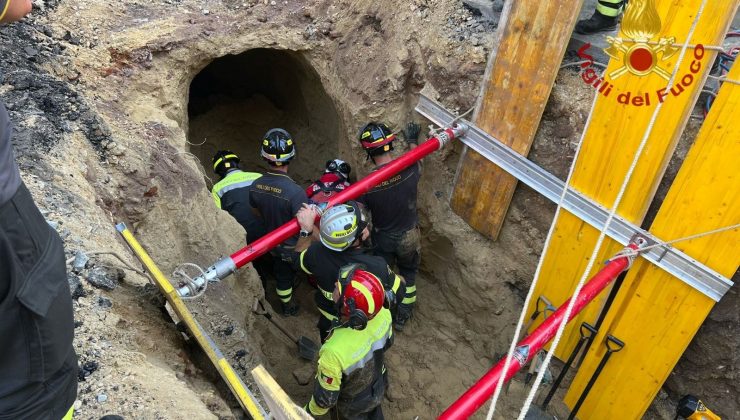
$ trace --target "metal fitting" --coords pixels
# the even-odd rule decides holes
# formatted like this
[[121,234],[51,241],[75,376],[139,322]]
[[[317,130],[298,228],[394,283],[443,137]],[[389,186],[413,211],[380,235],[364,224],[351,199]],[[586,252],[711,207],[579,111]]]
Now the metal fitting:
[[452,131],[452,137],[445,129],[436,136],[440,144],[440,149],[444,148],[453,138],[458,138],[465,134],[468,130],[468,125],[460,123],[456,123],[448,129]]
[[451,127],[454,134],[455,138],[458,138],[466,134],[469,129],[468,125],[463,123],[457,122]]
[[513,352],[512,358],[517,360],[519,362],[520,366],[524,366],[525,365],[529,355],[529,349],[530,349],[529,345],[522,345],[524,346],[520,346],[516,347],[514,353]]
[[237,270],[237,268],[233,261],[230,257],[224,257],[218,261],[212,266],[205,270],[205,274],[194,278],[193,281],[177,289],[178,294],[183,297],[187,297],[195,294],[208,282],[217,282],[224,279]]
[[625,248],[620,252],[621,256],[624,256],[628,258],[628,264],[627,269],[631,268],[642,248],[655,244],[655,241],[651,238],[639,233],[635,233],[630,239],[630,245],[634,245],[638,248],[636,250],[629,246]]

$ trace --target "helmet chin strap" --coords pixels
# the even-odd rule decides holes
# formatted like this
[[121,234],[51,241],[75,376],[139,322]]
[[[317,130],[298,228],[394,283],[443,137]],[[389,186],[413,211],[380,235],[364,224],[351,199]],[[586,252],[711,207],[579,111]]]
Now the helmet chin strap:
[[330,332],[336,329],[349,327],[349,321],[343,322],[340,321],[340,317],[332,320],[332,325],[330,329]]

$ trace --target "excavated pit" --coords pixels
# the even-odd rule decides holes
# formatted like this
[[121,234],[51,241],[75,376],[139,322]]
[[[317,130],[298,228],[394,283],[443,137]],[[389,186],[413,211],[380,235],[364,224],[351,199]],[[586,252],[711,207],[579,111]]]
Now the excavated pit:
[[[72,84],[92,107],[87,134],[59,134],[58,155],[41,159],[50,168],[36,188],[74,192],[75,210],[50,213],[72,231],[67,246],[73,249],[110,249],[133,259],[110,225],[124,219],[166,274],[185,261],[207,266],[245,243],[238,223],[214,207],[199,169],[213,179],[210,160],[217,148],[230,148],[241,155],[246,170],[266,170],[257,153],[262,134],[274,125],[292,132],[299,152],[290,173],[302,186],[319,175],[326,160],[340,155],[350,161],[359,178],[370,170],[354,140],[355,130],[370,119],[385,120],[396,130],[408,121],[423,85],[450,109],[466,110],[473,104],[489,51],[449,37],[447,25],[457,2],[440,1],[432,8],[415,11],[376,1],[353,2],[352,10],[346,13],[323,2],[255,3],[215,2],[205,12],[201,3],[185,0],[177,4],[93,1],[83,4],[62,2],[50,25],[57,42],[66,31],[83,38],[83,48],[65,42],[72,65],[60,59],[29,74],[52,70],[57,77]],[[450,211],[448,203],[460,150],[450,148],[425,159],[419,202],[423,245],[416,317],[388,354],[391,389],[383,407],[387,418],[433,418],[497,360],[508,344],[552,217],[554,205],[524,186],[518,188],[497,243],[482,238]],[[128,418],[230,418],[238,412],[189,360],[174,326],[157,318],[152,304],[140,297],[137,288],[147,280],[130,272],[123,287],[79,300],[76,317],[86,322],[76,333],[82,361],[98,360],[102,368],[81,385],[79,417],[92,418],[114,412]],[[262,362],[299,405],[308,401],[315,365],[298,359],[295,345],[250,310],[254,299],[263,293],[258,277],[249,267],[219,284],[210,285],[204,296],[187,304],[247,383],[252,366]],[[737,292],[718,306],[667,383],[671,395],[661,392],[656,402],[672,406],[683,391],[698,393],[712,402],[736,393],[734,346],[737,341]],[[558,78],[530,157],[559,176],[565,174],[593,95],[575,75]],[[23,123],[27,90],[43,104],[57,97],[13,83],[14,119],[27,128],[17,138],[34,148],[30,134],[39,131],[34,113]],[[286,320],[291,330],[317,340],[312,290],[303,283],[295,293],[302,306],[301,317]],[[500,418],[515,417],[526,389],[518,376],[500,405]],[[110,296],[113,307],[103,326],[96,302],[100,294]],[[43,31],[39,28],[12,48],[19,53]],[[647,418],[673,418],[664,410],[647,414]],[[111,139],[101,140],[88,134],[109,130]],[[103,340],[114,340],[104,355],[97,344]],[[33,155],[23,153],[28,168],[37,166]],[[201,168],[182,152],[188,150],[202,161]],[[736,402],[729,401],[724,412],[735,412]],[[109,398],[105,403],[96,400],[103,390]],[[100,18],[126,16],[134,21]],[[274,296],[274,283],[270,283],[267,296]]]
[[188,107],[189,123],[188,136],[192,151],[204,165],[207,175],[211,173],[209,163],[217,150],[226,149],[236,152],[240,157],[243,169],[264,171],[267,167],[259,154],[260,143],[265,132],[271,128],[280,127],[291,133],[296,143],[297,157],[291,164],[290,174],[298,183],[305,183],[317,178],[326,161],[335,157],[338,152],[341,135],[344,131],[334,103],[324,89],[317,73],[299,53],[289,51],[257,48],[237,55],[230,55],[216,59],[203,69],[191,82]]

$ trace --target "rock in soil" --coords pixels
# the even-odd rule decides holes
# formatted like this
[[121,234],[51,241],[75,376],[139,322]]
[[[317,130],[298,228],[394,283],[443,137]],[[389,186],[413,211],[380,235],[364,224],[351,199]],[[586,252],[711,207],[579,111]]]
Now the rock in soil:
[[123,271],[118,269],[108,269],[104,267],[93,267],[87,275],[87,281],[93,286],[100,289],[111,291],[117,287],[118,281],[123,279]]

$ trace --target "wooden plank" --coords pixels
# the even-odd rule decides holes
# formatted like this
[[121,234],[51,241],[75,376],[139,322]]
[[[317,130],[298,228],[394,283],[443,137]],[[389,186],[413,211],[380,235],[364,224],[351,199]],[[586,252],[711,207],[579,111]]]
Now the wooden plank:
[[252,370],[252,375],[260,390],[261,394],[265,400],[270,410],[270,418],[276,420],[309,420],[314,419],[306,411],[294,403],[293,401],[261,364]]
[[[627,276],[604,323],[565,398],[566,403],[572,407],[605,351],[603,340],[608,332],[627,343],[622,351],[613,355],[579,412],[579,417],[607,419],[641,418],[713,306],[713,301],[694,289],[644,260],[638,260]],[[740,100],[740,86],[724,83],[651,228],[653,234],[666,241],[740,223],[740,176],[737,170],[737,158],[740,154],[740,127],[736,123]],[[726,277],[731,277],[736,271],[740,262],[737,246],[740,241],[740,229],[728,231],[676,244],[677,248]],[[729,78],[740,80],[740,64],[731,69]]]
[[[656,92],[667,85],[666,80],[655,74],[640,76],[627,73],[615,80],[606,79],[614,86],[612,94],[631,92],[631,97],[652,95],[651,107],[620,104],[614,96],[600,94],[595,105],[593,120],[586,134],[571,182],[573,187],[610,209],[647,128],[656,104]],[[693,80],[679,95],[666,98],[644,150],[639,160],[617,212],[621,217],[640,226],[706,77],[707,69],[714,60],[715,53],[705,49],[700,71],[692,76]],[[558,306],[571,295],[587,264],[598,237],[598,231],[569,213],[563,212],[555,222],[556,229],[544,262],[534,296],[544,295]],[[656,0],[657,11],[663,22],[661,31],[653,39],[674,36],[679,44],[685,40],[698,10],[703,0]],[[690,42],[716,46],[722,40],[737,7],[737,1],[709,0]],[[555,354],[560,360],[568,357],[578,339],[578,328],[582,321],[594,323],[608,293],[607,290],[576,317],[567,328]],[[599,262],[611,257],[621,246],[607,238],[589,277],[599,270]],[[694,50],[689,48],[677,74],[681,76],[691,73]],[[678,52],[660,65],[670,72],[675,68],[679,55]],[[611,59],[605,75],[623,66],[622,60]],[[531,313],[534,307],[533,303],[527,310]]]
[[[567,0],[543,2],[539,0],[520,0],[506,3],[509,10],[504,10],[505,21],[501,25],[498,47],[489,60],[484,92],[477,109],[476,125],[523,155],[528,154],[574,25],[583,0]],[[471,149],[466,148],[460,163],[450,207],[476,230],[493,240],[497,238],[516,185],[516,179]]]

